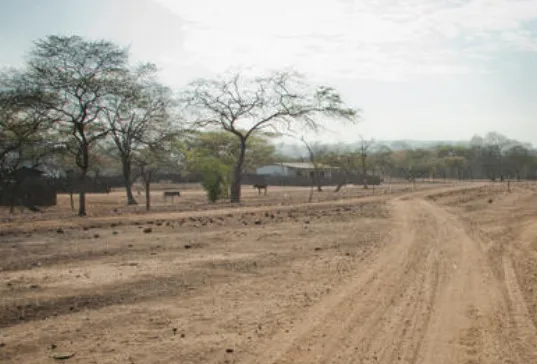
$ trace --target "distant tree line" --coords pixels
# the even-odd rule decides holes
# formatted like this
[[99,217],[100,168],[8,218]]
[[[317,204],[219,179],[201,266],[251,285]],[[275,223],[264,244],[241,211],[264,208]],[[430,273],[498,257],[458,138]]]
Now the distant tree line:
[[537,151],[532,146],[510,139],[505,136],[495,132],[491,132],[483,137],[475,136],[465,145],[438,145],[427,148],[405,149],[396,151],[380,158],[388,166],[391,176],[410,179],[423,178],[468,180],[483,179],[495,181],[531,179],[537,179]]
[[[483,180],[497,181],[537,179],[537,150],[530,145],[522,143],[495,132],[491,132],[483,136],[474,136],[468,143],[454,145],[446,144],[433,145],[425,148],[399,147],[393,151],[389,146],[360,138],[356,147],[335,147],[319,144],[315,144],[311,147],[318,161],[339,168],[341,173],[349,175],[372,175],[377,176],[384,180],[388,178],[402,178],[410,181],[418,179]],[[308,160],[308,158],[286,158],[279,156],[283,160]],[[343,180],[336,190],[344,184]]]

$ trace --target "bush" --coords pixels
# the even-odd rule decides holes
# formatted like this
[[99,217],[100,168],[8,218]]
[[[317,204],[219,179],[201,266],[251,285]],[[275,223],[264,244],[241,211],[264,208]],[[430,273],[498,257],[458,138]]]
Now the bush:
[[217,173],[212,172],[210,173],[205,173],[202,181],[202,185],[205,190],[207,194],[208,200],[213,203],[215,203],[219,199],[223,197],[222,180],[221,176]]
[[211,158],[207,158],[202,161],[202,185],[207,194],[208,200],[213,203],[220,199],[229,197],[229,182],[228,184],[230,168],[217,159]]

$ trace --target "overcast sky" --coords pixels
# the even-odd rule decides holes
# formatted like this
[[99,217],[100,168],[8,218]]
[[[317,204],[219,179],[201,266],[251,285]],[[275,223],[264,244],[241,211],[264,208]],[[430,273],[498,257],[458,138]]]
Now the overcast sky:
[[332,128],[333,132],[321,136],[327,141],[354,141],[358,134],[377,139],[459,140],[494,130],[520,140],[537,144],[537,0],[189,0],[0,0],[0,65],[20,66],[35,40],[49,34],[76,34],[92,38],[106,38],[130,47],[133,59],[153,62],[162,67],[162,81],[178,87],[197,77],[212,77],[231,68],[272,69],[291,66],[308,75],[313,82],[333,85],[341,92],[348,103],[363,110],[363,121],[353,129]]

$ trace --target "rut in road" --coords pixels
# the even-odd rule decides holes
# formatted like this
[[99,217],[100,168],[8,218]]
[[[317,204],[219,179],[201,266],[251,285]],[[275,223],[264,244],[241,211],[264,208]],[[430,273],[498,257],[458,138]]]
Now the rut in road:
[[461,221],[443,208],[418,198],[405,200],[397,199],[392,201],[394,220],[390,244],[348,283],[340,287],[305,314],[302,321],[290,332],[281,332],[259,347],[254,348],[245,362],[281,364],[288,363],[455,363],[473,364],[480,363],[537,363],[537,337],[523,308],[524,302],[517,295],[516,283],[512,277],[504,283],[495,278],[479,241],[475,241],[467,234]]

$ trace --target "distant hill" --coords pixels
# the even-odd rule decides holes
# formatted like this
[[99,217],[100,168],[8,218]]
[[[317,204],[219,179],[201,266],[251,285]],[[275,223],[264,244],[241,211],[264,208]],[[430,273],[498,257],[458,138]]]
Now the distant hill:
[[[433,147],[439,145],[469,145],[469,141],[461,141],[463,140],[455,141],[444,140],[434,141],[412,140],[379,140],[374,143],[378,145],[384,145],[389,147],[394,150],[409,149],[424,148],[428,148]],[[356,142],[348,145],[355,148],[360,146],[360,142]]]
[[[434,141],[412,140],[375,140],[375,147],[386,146],[393,150],[424,148],[432,147],[438,145],[462,145],[464,146],[469,145],[469,141],[452,141],[448,140]],[[307,157],[307,150],[303,145],[290,143],[280,143],[276,145],[276,152],[288,157],[294,158]],[[355,142],[353,143],[326,143],[322,145],[329,149],[357,149],[361,146],[360,142]]]

